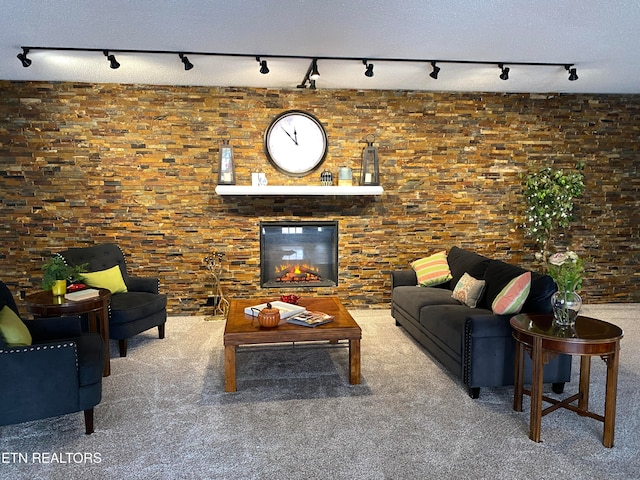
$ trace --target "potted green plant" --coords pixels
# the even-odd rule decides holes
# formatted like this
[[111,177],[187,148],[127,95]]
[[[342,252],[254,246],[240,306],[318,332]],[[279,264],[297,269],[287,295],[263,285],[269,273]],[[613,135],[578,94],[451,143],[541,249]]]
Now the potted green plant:
[[54,256],[49,259],[42,267],[44,273],[42,286],[44,290],[51,290],[54,295],[65,295],[67,280],[72,281],[78,280],[81,273],[86,272],[86,264],[78,266],[71,266],[67,265],[62,257]]

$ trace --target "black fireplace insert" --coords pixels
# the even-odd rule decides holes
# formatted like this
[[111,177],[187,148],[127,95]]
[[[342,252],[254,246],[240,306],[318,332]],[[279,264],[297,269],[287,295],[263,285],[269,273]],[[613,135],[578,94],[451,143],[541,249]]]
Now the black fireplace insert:
[[293,286],[328,287],[338,285],[338,221],[277,221],[277,222],[260,222],[260,250],[261,282],[262,288],[271,288]]

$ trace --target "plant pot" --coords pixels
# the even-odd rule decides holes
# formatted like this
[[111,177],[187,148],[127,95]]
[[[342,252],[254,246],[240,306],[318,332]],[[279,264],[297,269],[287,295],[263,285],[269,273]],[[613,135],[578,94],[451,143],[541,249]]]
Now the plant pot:
[[67,283],[66,279],[64,280],[56,280],[53,286],[52,287],[52,294],[55,296],[60,296],[65,295],[67,287]]
[[555,324],[562,327],[573,327],[582,305],[582,298],[574,291],[563,292],[559,291],[552,295],[551,302]]

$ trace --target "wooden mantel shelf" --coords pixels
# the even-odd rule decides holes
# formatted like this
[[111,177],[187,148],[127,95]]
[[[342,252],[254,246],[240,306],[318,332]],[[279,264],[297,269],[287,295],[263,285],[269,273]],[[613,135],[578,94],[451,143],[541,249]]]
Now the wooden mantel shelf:
[[272,196],[276,195],[285,196],[316,196],[339,195],[343,196],[348,195],[355,196],[382,195],[383,191],[383,186],[317,186],[311,185],[257,186],[217,185],[215,189],[216,194],[221,195],[234,195],[239,196],[243,195],[254,196]]

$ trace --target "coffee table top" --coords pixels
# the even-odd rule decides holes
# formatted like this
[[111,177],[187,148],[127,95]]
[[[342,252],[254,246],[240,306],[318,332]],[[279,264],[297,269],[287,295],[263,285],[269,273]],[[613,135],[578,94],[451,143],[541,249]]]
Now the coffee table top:
[[257,318],[244,313],[244,308],[275,300],[274,298],[242,299],[231,300],[229,312],[224,331],[224,345],[231,345],[289,342],[352,339],[361,339],[361,329],[337,297],[302,297],[298,304],[311,311],[320,311],[335,317],[333,321],[316,327],[310,327],[295,325],[282,320],[277,327],[270,328],[260,327]]

